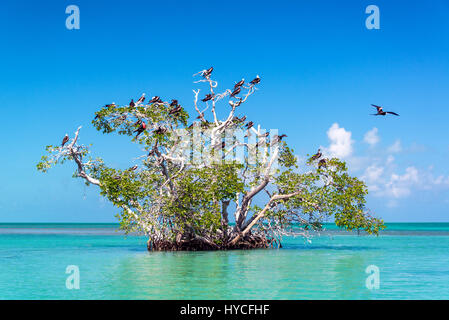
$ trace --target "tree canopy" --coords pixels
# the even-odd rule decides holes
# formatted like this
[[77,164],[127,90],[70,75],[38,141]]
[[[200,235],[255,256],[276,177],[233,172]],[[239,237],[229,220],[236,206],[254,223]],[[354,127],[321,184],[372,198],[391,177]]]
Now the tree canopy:
[[[164,101],[156,95],[145,104],[145,96],[125,105],[107,104],[96,112],[92,123],[97,130],[105,134],[116,134],[128,136],[131,142],[139,145],[143,152],[138,165],[125,170],[108,166],[103,159],[91,157],[90,147],[79,143],[80,127],[65,144],[47,146],[46,153],[36,167],[44,173],[53,166],[68,161],[74,161],[76,165],[75,177],[84,179],[86,184],[98,186],[102,195],[119,209],[118,217],[122,229],[128,232],[138,231],[147,234],[149,250],[186,250],[252,248],[280,245],[282,237],[286,235],[306,235],[311,231],[321,229],[323,221],[334,220],[337,226],[349,230],[363,230],[370,234],[377,234],[384,226],[383,221],[372,216],[366,206],[367,188],[363,181],[349,175],[345,162],[320,155],[309,157],[305,165],[300,164],[292,149],[287,145],[285,135],[280,135],[274,130],[267,132],[244,116],[236,116],[237,111],[241,111],[250,96],[255,93],[260,81],[259,76],[249,83],[239,82],[232,88],[217,93],[218,84],[211,76],[213,68],[196,73],[196,84],[205,87],[207,94],[203,99],[199,99],[200,89],[194,90],[193,106],[197,116],[189,126],[190,115],[176,100]],[[216,110],[218,106],[230,109],[227,118],[219,120]],[[234,216],[235,223],[230,222],[229,214]]]

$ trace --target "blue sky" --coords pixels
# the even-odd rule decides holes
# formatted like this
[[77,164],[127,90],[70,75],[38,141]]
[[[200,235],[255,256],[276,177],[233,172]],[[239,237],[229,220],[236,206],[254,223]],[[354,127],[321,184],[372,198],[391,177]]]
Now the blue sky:
[[[0,222],[113,222],[116,211],[98,196],[97,189],[84,187],[82,181],[71,178],[74,168],[70,164],[55,168],[46,175],[37,172],[35,166],[42,154],[45,145],[59,143],[65,133],[71,134],[82,124],[81,142],[93,144],[93,155],[102,155],[110,166],[128,166],[139,149],[114,136],[104,136],[93,129],[90,123],[94,112],[101,106],[112,101],[124,104],[146,92],[148,96],[159,95],[165,99],[177,98],[188,110],[192,110],[192,74],[213,65],[215,78],[224,84],[232,84],[243,77],[249,79],[258,73],[262,78],[260,89],[244,107],[248,118],[268,128],[277,128],[288,135],[288,142],[299,156],[314,152],[320,145],[329,153],[338,154],[349,163],[352,173],[366,180],[371,192],[367,203],[374,213],[388,221],[449,221],[449,171],[446,160],[449,155],[447,121],[449,114],[449,5],[447,1],[346,1],[344,5],[339,1],[122,1],[19,1],[0,3],[0,107],[2,111],[0,175]],[[80,30],[67,30],[65,7],[75,3],[80,9]],[[365,8],[372,3],[380,8],[380,30],[367,30]],[[381,118],[369,116],[373,111],[370,103],[384,105],[401,114],[400,118]]]

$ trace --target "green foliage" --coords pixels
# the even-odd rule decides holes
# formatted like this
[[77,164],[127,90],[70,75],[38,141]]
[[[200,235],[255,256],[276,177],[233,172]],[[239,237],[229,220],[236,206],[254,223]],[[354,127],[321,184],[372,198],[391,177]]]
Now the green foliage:
[[[151,105],[128,106],[106,105],[97,112],[92,123],[97,130],[105,134],[115,133],[131,137],[131,141],[142,145],[147,152],[152,151],[144,159],[137,170],[121,170],[108,167],[101,158],[82,161],[83,167],[76,170],[74,176],[81,177],[85,174],[98,180],[101,194],[121,210],[117,215],[123,230],[130,231],[152,232],[153,237],[163,234],[167,239],[174,239],[178,233],[207,236],[218,244],[223,238],[210,236],[223,231],[223,204],[235,201],[263,182],[265,178],[261,164],[243,164],[233,161],[218,161],[206,164],[180,164],[155,154],[155,150],[168,150],[176,144],[175,129],[192,130],[187,125],[188,113],[183,109],[175,115],[171,114],[168,104],[155,103]],[[324,164],[310,158],[306,167],[300,167],[292,149],[281,140],[278,161],[279,167],[270,178],[270,183],[264,188],[270,195],[296,195],[274,201],[257,226],[262,228],[273,223],[284,228],[297,223],[305,229],[320,229],[323,221],[333,218],[337,226],[350,230],[364,230],[370,234],[376,234],[385,227],[382,220],[372,217],[365,207],[368,190],[365,184],[355,177],[350,177],[345,163],[337,159],[326,159]],[[76,156],[66,148],[46,146],[47,153],[36,166],[39,171],[46,172],[56,164],[74,160],[77,155],[81,161],[89,156],[89,147],[76,145]],[[260,203],[267,200],[265,192],[261,192],[251,203],[248,218],[264,210]],[[148,128],[137,137],[135,132],[142,120],[148,124]],[[202,142],[201,147],[211,154],[210,146]],[[215,126],[210,122],[200,124],[203,128]],[[236,123],[235,127],[242,127],[243,123]]]

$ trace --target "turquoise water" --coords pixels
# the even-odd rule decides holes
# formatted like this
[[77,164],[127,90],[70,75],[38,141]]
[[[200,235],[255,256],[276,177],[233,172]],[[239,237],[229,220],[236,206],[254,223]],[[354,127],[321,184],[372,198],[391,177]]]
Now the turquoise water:
[[[449,299],[449,223],[421,224],[389,224],[387,230],[378,237],[374,237],[341,232],[331,225],[327,225],[328,230],[308,243],[300,238],[285,240],[283,250],[256,250],[252,251],[153,253],[146,252],[146,239],[138,236],[127,236],[115,231],[117,226],[113,224],[0,224],[0,299]],[[80,271],[80,290],[66,289],[67,265],[77,265]],[[370,265],[378,266],[380,273],[380,289],[368,289],[365,284],[368,275],[364,270]]]

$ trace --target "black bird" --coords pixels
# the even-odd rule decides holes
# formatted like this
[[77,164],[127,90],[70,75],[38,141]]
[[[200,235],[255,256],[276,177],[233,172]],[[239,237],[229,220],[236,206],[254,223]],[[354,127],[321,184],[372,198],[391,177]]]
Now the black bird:
[[130,107],[134,107],[135,105],[134,100],[132,99],[129,105]]
[[243,79],[241,80],[235,84],[234,89],[234,90],[238,88],[239,87],[240,87],[244,84],[245,80]]
[[276,135],[273,140],[275,142],[281,141],[284,137],[288,137],[287,136],[286,134],[282,134],[281,136]]
[[159,96],[155,96],[149,101],[150,105],[152,103],[162,103],[162,101],[160,97]]
[[70,137],[66,134],[63,139],[62,142],[61,148],[62,147],[68,142],[69,138]]
[[166,132],[167,130],[167,129],[163,127],[159,127],[153,132],[157,134],[162,134]]
[[[108,104],[104,106],[107,108],[113,107],[116,105],[113,103],[112,104]],[[133,99],[132,102],[133,104]]]
[[311,160],[313,161],[318,159],[321,158],[322,154],[320,149],[318,149],[318,152],[314,155],[312,156]]
[[240,93],[241,89],[241,87],[237,87],[231,94],[230,96],[233,97]]
[[198,117],[197,115],[196,119],[202,119],[204,116],[204,112],[202,112]]
[[380,106],[376,106],[378,105],[370,104],[377,109],[377,114],[371,114],[377,116],[379,115],[384,116],[387,114],[391,114],[397,116],[398,116],[400,115],[396,113],[391,111],[383,111],[383,108]]
[[135,134],[137,131],[137,134],[135,138],[137,138],[142,132],[146,130],[146,123],[141,121],[140,119],[138,122],[140,121],[140,125],[139,128],[134,131]]
[[204,102],[211,100],[213,97],[213,95],[212,94],[206,94],[205,98],[202,99],[203,103]]
[[321,159],[318,164],[318,168],[320,169],[322,167],[326,167],[327,163],[326,165],[327,160],[325,159]]
[[225,141],[223,141],[221,145],[221,148],[224,149],[226,145]]
[[174,107],[178,105],[178,100],[174,99],[172,99],[170,105],[172,107]]
[[258,74],[256,77],[256,78],[251,81],[250,80],[250,84],[255,85],[259,83],[260,83],[260,78]]
[[210,67],[210,68],[203,72],[202,75],[203,77],[208,79],[210,76],[213,70],[213,67]]
[[244,126],[246,126],[248,130],[252,127],[253,127],[254,123],[251,121],[249,122]]
[[169,113],[170,115],[179,113],[182,109],[182,108],[180,105],[170,110]]
[[94,119],[95,120],[99,118],[99,115],[97,113]]
[[145,94],[141,94],[143,95],[138,99],[137,103],[142,103],[145,99]]
[[139,166],[135,165],[127,170],[132,171],[133,171],[137,169],[138,167]]

